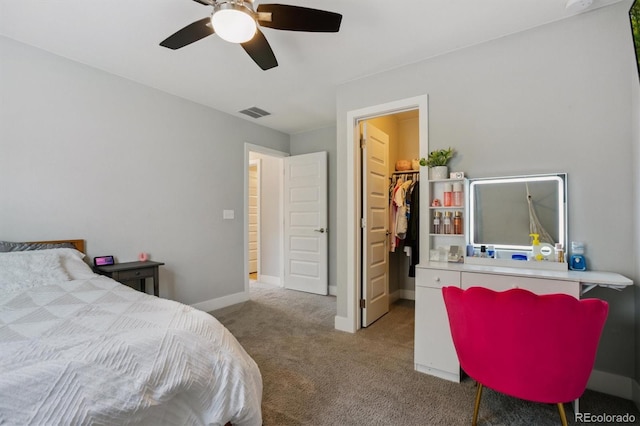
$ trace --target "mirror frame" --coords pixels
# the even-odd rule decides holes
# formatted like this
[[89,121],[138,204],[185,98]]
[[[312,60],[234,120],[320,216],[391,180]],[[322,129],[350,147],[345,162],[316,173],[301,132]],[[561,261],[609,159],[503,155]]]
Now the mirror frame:
[[546,174],[526,175],[469,179],[469,184],[467,193],[469,213],[467,214],[468,222],[467,244],[472,245],[477,249],[481,245],[493,245],[496,250],[531,251],[531,245],[516,245],[496,243],[482,243],[473,241],[476,233],[476,225],[475,208],[477,203],[475,187],[479,185],[487,185],[504,183],[551,181],[557,183],[558,199],[558,238],[565,251],[567,250],[568,234],[567,193],[567,173],[550,173]]

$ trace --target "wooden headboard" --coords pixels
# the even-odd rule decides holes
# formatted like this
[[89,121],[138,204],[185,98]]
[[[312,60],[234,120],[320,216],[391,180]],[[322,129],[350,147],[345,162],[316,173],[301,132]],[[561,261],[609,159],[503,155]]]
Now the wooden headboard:
[[33,241],[29,243],[39,243],[54,244],[69,243],[73,245],[76,249],[77,250],[83,253],[85,253],[85,241],[81,239],[72,239],[68,240],[61,240],[39,241]]

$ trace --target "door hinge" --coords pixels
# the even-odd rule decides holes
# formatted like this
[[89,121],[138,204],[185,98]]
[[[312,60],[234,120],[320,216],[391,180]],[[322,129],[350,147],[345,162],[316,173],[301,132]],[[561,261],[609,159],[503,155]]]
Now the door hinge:
[[360,139],[360,148],[363,149],[366,147],[366,143],[364,138],[361,134]]
[[366,301],[365,299],[361,299],[360,302],[360,308],[362,309],[366,308]]
[[366,218],[361,218],[361,222],[360,224],[361,228],[366,228]]

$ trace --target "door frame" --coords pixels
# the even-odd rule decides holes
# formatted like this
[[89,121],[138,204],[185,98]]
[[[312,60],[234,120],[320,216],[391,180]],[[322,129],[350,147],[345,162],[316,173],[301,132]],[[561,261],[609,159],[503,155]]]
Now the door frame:
[[[347,114],[347,154],[346,163],[347,171],[346,175],[347,197],[347,278],[346,282],[347,312],[346,318],[336,318],[335,328],[343,331],[354,332],[361,328],[361,311],[358,303],[361,298],[361,275],[360,266],[362,262],[362,243],[360,234],[361,202],[362,198],[361,193],[362,184],[361,179],[361,155],[359,135],[359,121],[410,110],[419,109],[419,154],[428,153],[428,95],[422,95],[350,111]],[[420,240],[424,242],[427,228],[421,222],[420,229]]]
[[[249,209],[248,201],[249,193],[249,171],[250,153],[253,152],[274,157],[283,158],[291,155],[288,153],[245,142],[244,147],[244,160],[243,164],[244,172],[244,188],[243,209],[244,233],[243,237],[244,245],[243,251],[244,263],[244,294],[248,301],[250,289],[248,265],[249,255],[249,248],[248,233],[249,225],[248,221]],[[281,278],[283,276],[284,266],[284,242],[281,237],[279,242],[280,260],[280,265],[278,266]],[[280,192],[283,192],[282,182],[281,182]],[[257,240],[261,241],[260,236]],[[258,266],[259,271],[262,269]]]

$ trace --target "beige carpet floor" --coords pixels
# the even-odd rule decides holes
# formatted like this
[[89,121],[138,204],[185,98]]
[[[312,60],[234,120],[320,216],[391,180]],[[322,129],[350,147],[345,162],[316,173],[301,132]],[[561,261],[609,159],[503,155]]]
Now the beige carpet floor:
[[[335,297],[319,296],[259,284],[252,284],[250,301],[212,312],[237,338],[260,367],[264,383],[263,402],[263,420],[265,426],[306,425],[470,425],[475,393],[475,383],[469,379],[457,384],[416,372],[413,367],[414,306],[412,301],[400,301],[392,305],[390,312],[371,326],[354,334],[334,330],[336,310]],[[537,404],[511,398],[485,389],[479,419],[479,425],[559,425],[559,418],[555,405]],[[596,414],[633,414],[640,423],[640,414],[631,401],[587,390],[581,401],[581,410]],[[567,416],[570,424],[577,424],[571,406],[566,404]]]

